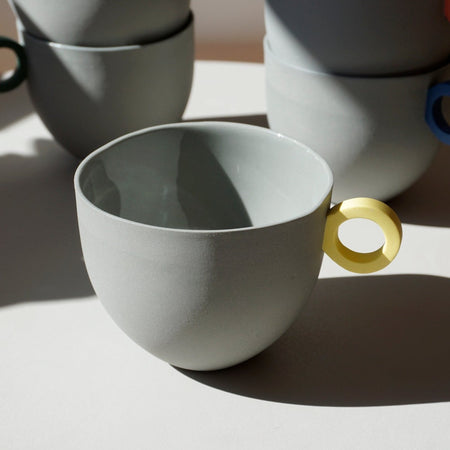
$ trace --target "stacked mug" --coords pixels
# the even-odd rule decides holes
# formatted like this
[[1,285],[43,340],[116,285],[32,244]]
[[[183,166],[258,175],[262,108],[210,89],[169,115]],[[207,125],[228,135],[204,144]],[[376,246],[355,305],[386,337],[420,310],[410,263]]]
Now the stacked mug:
[[12,0],[12,6],[17,18],[20,43],[0,37],[0,47],[10,48],[16,53],[18,64],[12,76],[0,81],[0,92],[11,90],[27,77],[30,95],[39,116],[58,142],[76,156],[83,157],[112,139],[141,128],[181,120],[191,89],[194,59],[193,20],[189,0],[130,0],[126,1],[88,0],[48,0],[38,2],[34,0]]
[[339,0],[325,0],[313,2],[309,0],[265,0],[266,37],[264,42],[268,120],[272,129],[301,141],[321,154],[332,168],[335,181],[333,200],[339,201],[356,193],[384,200],[394,197],[415,182],[428,167],[439,146],[439,140],[450,145],[449,104],[445,98],[450,96],[450,28],[448,0]]

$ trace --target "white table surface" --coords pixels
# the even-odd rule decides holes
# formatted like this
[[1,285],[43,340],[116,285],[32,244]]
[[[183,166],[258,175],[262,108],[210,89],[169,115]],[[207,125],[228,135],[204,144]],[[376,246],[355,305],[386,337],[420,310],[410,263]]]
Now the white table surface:
[[[347,273],[325,257],[321,275],[313,295],[291,330],[270,348],[252,360],[228,370],[208,373],[180,371],[148,354],[125,336],[105,313],[92,290],[84,268],[77,232],[72,176],[78,162],[58,147],[32,110],[24,87],[0,97],[0,450],[231,449],[450,449],[450,208],[448,200],[450,189],[450,148],[442,148],[430,170],[413,188],[391,202],[404,222],[404,242],[396,261],[374,276],[357,276]],[[185,117],[189,119],[223,119],[265,125],[264,68],[258,64],[197,62],[192,96]],[[347,234],[357,245],[363,245],[363,226],[347,228]]]

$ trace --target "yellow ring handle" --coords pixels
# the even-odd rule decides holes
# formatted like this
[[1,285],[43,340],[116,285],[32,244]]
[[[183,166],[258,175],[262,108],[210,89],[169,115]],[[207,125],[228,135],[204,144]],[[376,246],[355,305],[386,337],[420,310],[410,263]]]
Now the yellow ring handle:
[[[371,273],[382,269],[392,262],[399,250],[402,239],[402,228],[401,223],[396,213],[386,204],[377,200],[368,198],[354,198],[342,202],[336,205],[328,212],[323,244],[323,249],[326,254],[338,264],[350,271],[358,273]],[[361,218],[371,220],[378,224],[384,233],[385,241],[384,245],[377,250],[369,253],[359,253],[354,251],[343,245],[339,238],[338,233],[339,226],[344,222],[355,218]]]

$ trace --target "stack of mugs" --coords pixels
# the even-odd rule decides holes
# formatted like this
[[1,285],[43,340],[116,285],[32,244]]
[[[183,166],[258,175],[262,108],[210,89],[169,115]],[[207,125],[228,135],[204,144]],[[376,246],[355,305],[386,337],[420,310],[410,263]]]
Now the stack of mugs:
[[12,89],[27,77],[30,94],[38,114],[58,142],[76,156],[83,157],[110,140],[129,132],[152,125],[180,121],[187,103],[191,88],[194,58],[193,21],[189,0],[133,0],[121,1],[93,0],[49,0],[38,2],[31,0],[13,0],[13,9],[18,19],[20,44],[5,38],[0,39],[0,47],[8,47],[17,53],[18,66],[12,77],[0,82],[0,92]]
[[335,180],[333,195],[334,202],[358,194],[386,200],[400,193],[416,181],[429,165],[441,141],[450,145],[450,127],[448,123],[448,104],[442,98],[450,96],[449,70],[450,38],[449,5],[442,0],[323,0],[313,2],[309,0],[266,0],[265,7],[266,38],[264,44],[265,55],[268,119],[271,128],[305,143],[324,157],[332,168]]

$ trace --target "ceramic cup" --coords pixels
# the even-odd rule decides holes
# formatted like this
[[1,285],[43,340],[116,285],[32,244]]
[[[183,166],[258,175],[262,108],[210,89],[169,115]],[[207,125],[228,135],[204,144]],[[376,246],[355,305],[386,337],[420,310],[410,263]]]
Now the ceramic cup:
[[21,62],[12,77],[0,82],[0,90],[8,90],[17,85],[24,76],[26,66],[29,91],[35,107],[42,120],[58,142],[76,156],[83,157],[101,145],[123,134],[148,126],[180,121],[189,97],[192,82],[194,58],[193,25],[192,19],[188,26],[179,33],[168,39],[149,44],[118,47],[80,47],[63,45],[41,40],[23,31],[24,47],[18,51],[18,44],[4,39],[0,41],[0,47],[8,46],[16,52]]
[[11,0],[12,7],[26,31],[39,38],[68,45],[91,46],[119,46],[146,43],[168,37],[182,28],[188,21],[190,4],[190,0],[128,0],[124,1],[88,0]]
[[[401,240],[401,225],[395,213],[383,203],[369,199],[349,200],[329,210],[333,175],[324,160],[302,144],[261,127],[221,122],[195,122],[166,125],[142,130],[117,139],[91,154],[80,164],[75,175],[75,186],[78,220],[84,258],[92,284],[104,307],[120,328],[136,342],[154,355],[178,367],[197,370],[213,370],[233,365],[252,357],[275,341],[291,324],[312,290],[319,273],[324,250],[346,269],[364,273],[382,269],[396,256]],[[383,247],[372,253],[359,254],[348,249],[338,240],[337,229],[342,222],[355,216],[373,219],[383,228],[386,241]]]
[[339,0],[322,0],[318,1],[304,0],[265,0],[265,21],[267,34],[276,55],[283,59],[307,69],[344,74],[368,75],[397,73],[425,68],[447,58],[450,54],[450,23],[445,13],[445,0]]
[[385,77],[347,77],[303,70],[284,61],[274,54],[266,37],[265,51],[267,112],[270,128],[305,143],[324,157],[333,171],[335,182],[332,201],[340,201],[356,194],[386,200],[400,193],[416,181],[429,166],[440,144],[437,138],[450,145],[450,129],[446,121],[443,105],[442,98],[450,96],[450,84],[441,81],[450,79],[449,65],[431,71],[409,76]]

